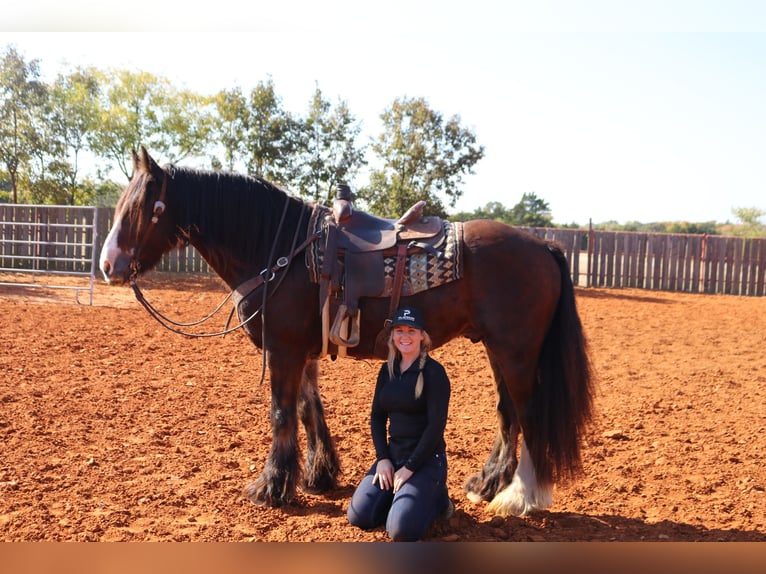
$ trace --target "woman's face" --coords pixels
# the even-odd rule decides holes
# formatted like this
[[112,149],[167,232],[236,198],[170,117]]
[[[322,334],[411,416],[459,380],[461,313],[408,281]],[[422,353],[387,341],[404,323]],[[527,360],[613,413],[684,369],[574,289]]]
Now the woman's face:
[[403,325],[394,327],[392,331],[393,341],[398,351],[405,357],[420,355],[421,343],[423,340],[423,332],[419,329]]

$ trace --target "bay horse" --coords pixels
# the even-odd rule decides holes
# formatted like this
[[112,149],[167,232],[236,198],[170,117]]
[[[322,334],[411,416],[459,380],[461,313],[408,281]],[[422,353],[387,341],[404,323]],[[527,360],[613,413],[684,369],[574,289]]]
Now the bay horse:
[[[246,289],[234,304],[248,338],[263,352],[270,378],[272,445],[261,475],[242,491],[253,503],[275,507],[293,502],[297,487],[315,494],[336,488],[340,463],[328,428],[318,387],[319,363],[324,348],[318,285],[312,281],[302,253],[314,239],[306,222],[317,207],[260,178],[232,173],[158,165],[144,147],[133,153],[133,173],[116,206],[113,224],[101,251],[100,268],[108,284],[134,285],[137,277],[153,268],[167,251],[191,243],[232,291],[261,276],[254,289]],[[581,438],[592,416],[593,388],[591,366],[566,259],[560,246],[498,222],[476,219],[463,223],[463,276],[453,281],[401,298],[401,303],[420,309],[435,349],[460,335],[484,345],[496,384],[498,431],[484,467],[465,481],[465,494],[474,502],[489,501],[488,510],[502,516],[522,515],[551,506],[554,483],[582,472]],[[347,349],[349,358],[385,358],[375,354],[375,337],[390,314],[388,297],[367,297],[360,299],[360,343]],[[307,449],[302,469],[297,438],[299,420],[305,429]]]

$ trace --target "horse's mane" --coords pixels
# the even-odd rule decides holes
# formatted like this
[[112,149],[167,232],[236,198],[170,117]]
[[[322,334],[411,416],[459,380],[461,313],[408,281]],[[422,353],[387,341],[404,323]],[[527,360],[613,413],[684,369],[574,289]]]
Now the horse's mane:
[[[190,240],[199,235],[208,250],[208,259],[221,258],[217,261],[209,260],[210,265],[221,268],[226,264],[245,268],[252,265],[265,265],[274,248],[274,258],[289,253],[297,228],[299,242],[305,238],[310,208],[306,203],[273,184],[259,177],[221,171],[210,171],[170,166],[175,192],[179,194],[177,223]],[[285,202],[288,202],[284,223],[278,238],[277,233]],[[241,260],[230,260],[239,253]]]

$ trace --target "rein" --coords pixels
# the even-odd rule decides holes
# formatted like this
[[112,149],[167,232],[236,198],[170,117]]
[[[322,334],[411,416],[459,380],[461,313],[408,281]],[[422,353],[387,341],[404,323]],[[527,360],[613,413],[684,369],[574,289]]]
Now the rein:
[[[297,254],[304,250],[308,245],[319,238],[320,232],[313,233],[298,247],[292,250],[289,256],[279,258],[271,268],[264,269],[260,274],[244,283],[230,292],[218,306],[207,316],[197,321],[187,323],[177,322],[163,314],[145,298],[138,285],[135,277],[130,278],[129,283],[137,299],[152,317],[156,319],[162,326],[175,333],[186,336],[200,338],[207,337],[222,336],[235,331],[243,327],[253,319],[263,308],[263,304],[251,315],[233,327],[228,327],[218,332],[204,333],[194,333],[180,330],[174,327],[186,327],[199,325],[210,319],[218,313],[226,302],[235,297],[237,306],[246,295],[264,285],[274,280],[278,271],[286,269]],[[279,286],[284,275],[282,275],[275,288]],[[243,287],[247,287],[247,292],[243,294]]]
[[[276,278],[277,272],[287,269],[295,256],[304,250],[314,241],[320,237],[321,232],[315,232],[307,237],[303,243],[296,248],[297,238],[297,232],[294,238],[291,253],[287,256],[279,257],[274,265],[261,271],[258,275],[246,281],[230,292],[212,312],[202,319],[192,322],[185,323],[176,321],[166,316],[145,298],[137,283],[136,275],[131,276],[129,283],[138,301],[154,319],[167,329],[177,334],[191,337],[202,338],[220,336],[224,336],[243,327],[262,311],[265,305],[265,296],[264,302],[256,311],[233,327],[227,327],[217,332],[203,333],[194,333],[181,330],[174,327],[187,327],[199,325],[214,317],[223,307],[226,302],[233,298],[235,307],[250,293],[262,286],[265,286]],[[275,290],[280,284],[283,278],[283,273],[275,286]]]
[[175,327],[186,327],[198,325],[210,319],[220,311],[223,306],[231,297],[233,293],[229,293],[213,312],[198,321],[187,323],[176,322],[164,315],[145,298],[138,285],[134,277],[130,279],[130,285],[138,301],[155,320],[168,330],[174,333],[190,337],[199,338],[222,336],[237,330],[245,325],[256,316],[260,308],[248,318],[237,325],[217,332],[203,333],[194,333],[181,330]]

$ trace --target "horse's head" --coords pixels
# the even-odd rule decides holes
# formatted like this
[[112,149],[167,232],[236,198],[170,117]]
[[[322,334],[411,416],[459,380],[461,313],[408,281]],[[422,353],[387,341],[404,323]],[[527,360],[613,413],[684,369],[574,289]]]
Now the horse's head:
[[177,244],[176,228],[166,204],[169,174],[158,165],[142,146],[140,153],[133,152],[133,174],[130,182],[118,200],[112,227],[102,248],[100,259],[100,268],[107,282],[115,284],[124,284],[137,275],[150,269],[157,264],[163,255]]

